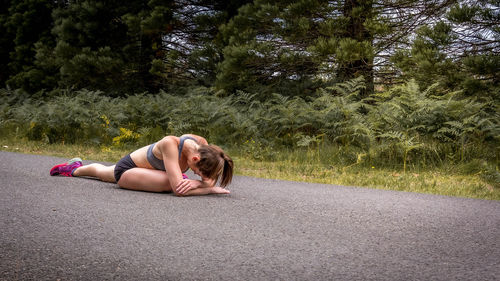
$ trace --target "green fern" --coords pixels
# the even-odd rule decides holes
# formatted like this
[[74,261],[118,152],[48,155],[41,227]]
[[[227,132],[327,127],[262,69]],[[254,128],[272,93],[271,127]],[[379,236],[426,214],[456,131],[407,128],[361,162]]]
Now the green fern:
[[[375,94],[365,99],[360,99],[359,92],[365,88],[362,78],[318,89],[315,95],[304,98],[272,94],[265,100],[257,100],[258,94],[239,91],[229,96],[221,95],[212,88],[192,88],[182,95],[161,91],[156,94],[142,93],[120,98],[112,98],[99,91],[73,90],[62,90],[36,98],[30,98],[20,91],[0,90],[0,97],[4,102],[0,103],[0,130],[2,134],[12,132],[19,136],[50,142],[85,142],[108,146],[120,135],[120,128],[139,134],[131,139],[140,146],[157,140],[166,134],[198,133],[204,135],[211,142],[237,146],[251,140],[256,143],[246,149],[260,159],[278,157],[267,151],[267,147],[287,147],[291,149],[306,149],[320,155],[317,159],[326,165],[333,158],[346,165],[366,163],[372,161],[389,165],[401,165],[406,172],[408,165],[438,165],[448,161],[465,163],[477,157],[499,162],[500,156],[500,104],[494,100],[478,100],[462,97],[460,92],[438,93],[433,86],[422,91],[414,81],[391,88],[385,92]],[[335,147],[333,156],[318,152],[326,147]]]

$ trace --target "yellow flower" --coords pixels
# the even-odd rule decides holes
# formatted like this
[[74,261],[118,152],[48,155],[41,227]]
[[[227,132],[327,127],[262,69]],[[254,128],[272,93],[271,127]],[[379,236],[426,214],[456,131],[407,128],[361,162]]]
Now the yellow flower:
[[101,151],[104,152],[111,152],[111,148],[106,146],[102,146],[104,147],[101,147]]
[[105,123],[101,125],[105,128],[108,128],[110,123],[110,122],[106,115],[102,114],[104,115],[101,115],[100,117],[104,122]]
[[134,132],[128,129],[124,128],[119,128],[120,132],[120,135],[116,137],[113,138],[113,146],[118,146],[123,143],[129,141],[134,141],[140,137],[140,134]]

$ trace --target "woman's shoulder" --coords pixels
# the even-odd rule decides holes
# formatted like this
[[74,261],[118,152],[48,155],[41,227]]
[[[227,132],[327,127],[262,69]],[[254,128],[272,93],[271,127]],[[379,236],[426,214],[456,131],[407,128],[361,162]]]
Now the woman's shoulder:
[[153,154],[158,158],[161,159],[166,155],[176,155],[178,148],[179,142],[179,138],[175,136],[165,136],[160,140],[155,143],[153,148],[152,149]]
[[180,143],[180,139],[183,137],[189,137],[195,139],[196,142],[201,145],[206,145],[208,144],[207,140],[203,137],[198,135],[192,134],[185,134],[179,137],[171,135],[163,137],[162,139],[157,142],[157,145],[161,147],[167,145],[174,145],[178,146]]
[[161,147],[167,145],[178,145],[179,141],[179,137],[171,135],[164,137],[157,142],[156,145],[157,146]]
[[164,140],[170,137],[174,137],[178,144],[179,143],[181,142],[181,140],[193,139],[195,140],[197,144],[203,145],[207,145],[208,144],[207,140],[203,137],[198,135],[192,134],[184,134],[179,137],[173,136],[167,136],[162,139],[163,140]]
[[192,134],[185,134],[182,136],[181,137],[187,136],[195,139],[198,144],[202,145],[206,145],[208,144],[207,140],[203,137],[198,135]]

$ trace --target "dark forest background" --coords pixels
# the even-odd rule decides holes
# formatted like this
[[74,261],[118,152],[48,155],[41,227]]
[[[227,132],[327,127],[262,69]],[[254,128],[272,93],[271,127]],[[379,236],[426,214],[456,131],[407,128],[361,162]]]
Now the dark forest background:
[[229,1],[184,0],[170,1],[77,1],[17,0],[2,2],[0,13],[1,46],[0,55],[0,83],[10,89],[22,89],[31,94],[61,88],[100,90],[110,95],[118,96],[147,91],[156,94],[159,90],[176,91],[184,87],[201,86],[214,87],[230,96],[239,90],[258,94],[259,98],[266,99],[271,93],[305,97],[313,95],[318,88],[363,76],[366,82],[365,96],[413,78],[423,89],[437,82],[444,91],[463,90],[465,95],[497,98],[499,87],[499,1],[401,0],[367,1],[363,0],[331,1],[308,0],[296,1],[233,0]]

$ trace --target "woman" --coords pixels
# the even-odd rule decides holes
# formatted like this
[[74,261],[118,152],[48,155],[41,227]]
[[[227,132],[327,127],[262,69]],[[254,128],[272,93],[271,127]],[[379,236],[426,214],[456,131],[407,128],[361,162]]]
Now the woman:
[[[81,159],[75,158],[66,163],[54,166],[50,172],[51,176],[59,175],[68,176],[86,176],[95,177],[107,182],[116,182],[120,187],[135,190],[157,192],[173,192],[179,196],[214,194],[226,194],[230,192],[223,188],[231,182],[233,174],[233,160],[218,146],[208,144],[205,138],[191,134],[187,134],[180,137],[172,136],[167,136],[155,143],[141,148],[124,157],[111,167],[96,163],[83,166]],[[190,169],[196,174],[200,176],[202,180],[190,180],[182,173]],[[214,186],[219,180],[222,187]]]

